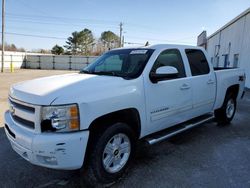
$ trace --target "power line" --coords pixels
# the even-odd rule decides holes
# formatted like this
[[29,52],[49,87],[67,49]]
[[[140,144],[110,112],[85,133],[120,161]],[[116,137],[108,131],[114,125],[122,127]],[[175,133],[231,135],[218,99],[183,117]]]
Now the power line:
[[[116,25],[120,22],[116,21],[107,20],[93,19],[86,19],[80,18],[66,17],[52,16],[36,15],[20,14],[10,13],[6,13],[9,18],[18,18],[18,19],[22,18],[28,20],[26,19],[36,20],[34,21],[38,20],[40,22],[41,18],[46,19],[52,21],[60,21],[60,23],[67,23],[64,21],[70,21],[69,24],[72,24],[72,21],[81,22],[85,22],[83,23],[90,22],[91,22],[92,26],[94,24],[103,24],[107,25],[107,22],[109,25],[118,26]],[[143,30],[143,33],[155,34],[159,34],[159,32],[151,32],[147,31],[150,30],[155,29],[150,26],[146,26],[144,25],[127,22],[125,22],[128,27],[130,28],[130,27],[138,29],[139,28]],[[96,23],[93,23],[94,22]]]
[[[119,23],[118,21],[104,20],[92,19],[74,18],[70,17],[52,16],[48,16],[48,11],[44,11],[44,9],[41,9],[36,6],[37,7],[31,6],[28,2],[27,4],[24,0],[20,0],[17,2],[21,4],[24,6],[33,11],[36,10],[36,12],[39,12],[43,15],[25,14],[19,14],[8,12],[6,13],[8,17],[17,18],[19,19],[19,21],[32,23],[39,24],[43,24],[64,25],[70,25],[82,27],[82,25],[72,24],[72,21],[81,22],[85,22],[84,25],[90,25],[103,24],[107,25],[107,23],[108,23],[112,25],[116,28],[117,28],[117,23]],[[125,22],[128,27],[136,27],[136,29],[141,28],[148,30],[146,31],[142,33],[149,33],[154,34],[156,33],[148,32],[149,29],[150,30],[154,29],[154,27],[143,25],[137,23],[133,23],[129,22],[130,23]],[[174,42],[180,42],[187,43],[182,41],[183,40],[191,38],[192,37],[188,37],[181,39],[172,40],[154,39],[142,38],[140,39],[147,40],[159,41]],[[40,22],[41,18],[46,19],[50,19],[50,21],[54,20],[57,23],[53,22]],[[121,24],[120,27],[120,40],[121,38],[120,45],[121,45],[122,38],[121,31],[123,28]],[[20,16],[21,17],[27,20],[20,20]],[[132,37],[130,38],[135,38],[139,39],[139,37]],[[90,23],[92,24],[87,24],[86,22],[92,22]],[[16,21],[11,20],[14,22]],[[38,21],[36,20],[39,19]]]
[[19,1],[14,1],[14,3],[18,2],[18,3],[23,5],[25,7],[32,11],[39,12],[42,14],[47,14],[48,12],[42,10],[37,8],[38,7],[29,6],[31,5],[21,0],[17,0]]
[[[52,16],[30,15],[10,13],[6,13],[6,14],[8,18],[17,19],[21,21],[24,19],[26,22],[31,20],[32,22],[33,23],[38,22],[36,23],[47,24],[51,24],[56,22],[56,25],[72,25],[72,21],[77,23],[81,23],[83,22],[85,24],[89,23],[91,25],[97,25],[102,24],[107,25],[107,24],[111,26],[117,27],[118,21],[103,20],[93,19],[89,19],[64,17]],[[140,25],[132,23],[129,23],[125,22],[129,29],[130,27],[138,29],[143,30],[143,33],[156,34],[160,34],[155,32],[151,32],[147,31],[150,29],[151,31],[153,28],[149,26]],[[41,21],[41,18],[47,21]]]
[[41,18],[48,19],[57,20],[55,21],[62,20],[63,22],[67,21],[71,21],[86,22],[95,22],[99,24],[106,24],[108,23],[113,25],[117,25],[118,21],[101,20],[95,19],[86,19],[80,18],[64,17],[52,16],[36,15],[30,15],[10,13],[6,13],[7,16],[12,17],[16,17],[20,18],[20,17],[24,18],[33,19],[38,19],[40,20]]
[[10,35],[24,36],[29,37],[44,38],[56,39],[63,40],[67,40],[67,38],[59,37],[52,36],[38,35],[27,34],[21,33],[7,32],[5,32],[5,34]]
[[[61,37],[50,36],[42,35],[25,34],[23,33],[7,32],[5,32],[5,34],[10,35],[22,36],[29,37],[44,38],[52,39],[63,40],[67,40],[67,38]],[[126,44],[134,44],[143,45],[142,43],[130,42],[123,42]],[[171,42],[168,40],[157,39],[157,41],[160,41]],[[150,40],[152,41],[152,39],[139,37],[139,39]],[[170,41],[173,42],[178,42],[176,41]],[[189,43],[187,42],[181,42],[184,43]]]
[[[117,28],[117,24],[118,22],[102,20],[87,19],[77,18],[62,17],[54,16],[43,16],[45,15],[43,14],[47,15],[48,12],[41,11],[40,9],[35,8],[38,12],[41,12],[43,15],[24,15],[9,13],[7,13],[9,17],[10,16],[19,18],[21,17],[31,19],[31,21],[26,19],[24,22],[26,22],[38,24],[44,24],[63,25],[68,25],[72,26],[83,27],[83,25],[80,25],[72,24],[72,20],[76,20],[80,22],[84,22],[84,25],[88,25],[105,24],[102,22],[106,22],[105,25],[106,27],[108,23],[114,27],[115,25]],[[54,21],[57,21],[61,19],[61,22],[59,23],[45,23],[40,21],[42,19],[40,18],[53,19],[57,19]],[[18,2],[24,5],[32,10],[34,9],[34,7],[31,6],[25,2],[21,0],[18,1]],[[35,19],[39,19],[39,21],[38,23]],[[92,22],[87,24],[86,22]],[[95,22],[97,23],[92,23]],[[109,25],[108,27],[110,27]],[[64,23],[61,23],[62,22]]]
[[[62,31],[62,29],[47,28],[45,27],[39,28],[39,30],[37,28],[33,27],[21,27],[14,25],[15,26],[11,25],[8,25],[8,28],[7,28],[9,32],[16,31],[17,31],[17,30],[21,32],[22,31],[24,31],[37,32],[37,31],[42,32],[44,31],[49,32],[56,32],[61,33]],[[69,30],[71,31],[73,30],[70,30],[70,27]]]
[[[83,27],[83,25],[79,24],[71,23],[74,22],[84,22],[85,27],[89,27],[89,25],[95,25],[104,24],[106,27],[108,22],[111,25],[116,29],[118,28],[117,25],[118,22],[114,21],[103,20],[91,19],[73,18],[65,17],[41,15],[22,14],[18,14],[7,12],[7,17],[9,22],[18,22],[39,24],[50,25],[72,26]],[[128,36],[126,37],[145,40],[157,41],[174,42],[189,43],[187,42],[183,42],[182,40],[191,38],[195,38],[193,37],[188,37],[181,39],[171,40],[167,40],[159,38],[158,39],[154,38],[140,37]],[[39,35],[27,34],[13,32],[9,32],[5,34],[13,35],[26,36],[33,37],[46,38],[64,40],[67,38],[56,37],[52,36]],[[123,23],[120,23],[119,27],[120,35],[120,46],[122,46],[122,41]],[[129,25],[136,26],[136,28],[140,27],[146,29],[152,29],[152,27],[130,23],[127,24]],[[22,1],[22,4],[32,9],[34,9],[34,7],[32,7],[28,4],[27,4]],[[87,22],[92,22],[90,23],[85,23]],[[43,12],[42,14],[46,13],[42,11]],[[148,30],[147,33],[149,33]],[[40,9],[35,9],[38,10]],[[40,20],[43,19],[42,21]],[[99,27],[102,28],[104,27]],[[140,44],[142,43],[137,43]]]
[[[91,25],[96,25],[103,24],[107,26],[107,24],[103,22],[112,23],[118,23],[114,21],[100,20],[90,19],[70,18],[64,17],[50,16],[30,15],[23,15],[19,14],[7,13],[9,21],[14,22],[22,22],[38,24],[59,25],[64,26],[62,25],[68,26],[68,25],[72,26],[83,27],[83,25],[75,24],[71,22],[69,23],[65,22],[66,20],[70,21],[71,20],[88,22],[91,21],[92,23],[84,23],[85,27],[91,27]],[[131,36],[130,38],[133,38],[147,40],[158,41],[175,42],[190,43],[188,42],[184,42],[181,40],[197,38],[195,37],[187,37],[179,39],[171,40],[160,39],[152,38],[144,38]],[[115,25],[111,24],[114,29],[116,29],[120,28],[120,37],[122,41],[121,32],[121,28],[123,31],[123,24],[122,22],[122,26],[120,22],[120,24],[118,28],[117,25]],[[37,21],[38,18],[42,18],[55,19],[57,20],[44,21]],[[141,25],[136,24],[137,30],[139,26],[140,27],[145,29],[148,28],[152,29],[152,26],[151,28],[147,26]],[[143,33],[156,34],[156,33],[145,31],[147,32],[143,32]],[[129,23],[128,27],[130,27],[130,25],[134,25],[135,28],[135,24]],[[23,17],[24,20],[20,19],[20,16]],[[93,20],[94,22],[98,22],[97,23],[93,23]],[[98,28],[102,28],[104,27],[100,27]],[[63,21],[61,20],[60,19],[63,19]],[[97,26],[96,26],[94,27],[99,27]]]
[[93,24],[85,24],[79,25],[81,24],[64,23],[57,23],[47,22],[37,21],[27,20],[13,19],[7,18],[8,22],[21,23],[19,22],[24,23],[32,23],[34,24],[49,25],[66,26],[69,27],[69,26],[73,27],[71,26],[80,27],[88,27],[103,28],[103,29],[106,28],[118,29],[119,28],[118,26],[114,27],[116,26],[107,26],[107,25],[105,26],[107,27]]
[[[151,38],[141,37],[131,36],[127,36],[127,38],[138,39],[145,40],[156,41],[171,42],[175,42],[186,43],[190,43],[186,41],[181,41],[181,39],[172,40],[168,40],[159,38]],[[192,38],[196,38],[194,37],[190,37],[190,39]]]

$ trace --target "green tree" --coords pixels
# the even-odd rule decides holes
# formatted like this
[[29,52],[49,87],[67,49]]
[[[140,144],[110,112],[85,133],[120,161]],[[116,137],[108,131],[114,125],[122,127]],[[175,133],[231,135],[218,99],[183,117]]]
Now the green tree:
[[108,48],[108,49],[118,47],[119,43],[119,38],[116,34],[111,31],[105,31],[101,33],[101,37],[100,39],[104,45],[104,46]]
[[[7,44],[6,42],[5,46],[5,50],[8,51],[14,51],[21,52],[25,52],[25,49],[21,47],[22,48],[17,48],[15,44]],[[1,46],[0,49],[1,51]]]
[[91,50],[92,52],[92,48],[94,44],[94,38],[93,34],[91,30],[85,28],[85,29],[79,32],[81,41],[80,49],[81,53],[83,53],[85,55],[89,55],[90,53]]
[[52,49],[51,51],[53,55],[54,54],[59,55],[64,53],[64,51],[63,47],[60,46],[56,44]]
[[10,47],[10,51],[17,51],[17,47],[13,44],[11,44]]
[[68,52],[75,55],[76,54],[77,54],[79,48],[80,42],[79,33],[76,31],[72,33],[72,36],[68,37],[68,38],[66,42],[67,46],[66,44],[64,47],[67,48]]
[[66,43],[67,45],[63,46],[72,54],[80,54],[89,55],[92,47],[93,47],[94,43],[94,38],[93,34],[91,30],[85,28],[85,29],[79,32],[76,31],[72,33],[72,36],[67,39]]

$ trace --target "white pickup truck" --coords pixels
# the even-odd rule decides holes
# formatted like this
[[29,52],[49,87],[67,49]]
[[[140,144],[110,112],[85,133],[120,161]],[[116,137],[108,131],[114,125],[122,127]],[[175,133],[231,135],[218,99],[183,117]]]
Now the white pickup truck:
[[233,119],[236,109],[236,101],[244,95],[245,73],[240,69],[225,69],[219,68],[215,71],[208,59],[204,48],[179,45],[154,45],[148,47],[115,49],[107,52],[87,67],[78,73],[47,77],[15,84],[10,88],[9,97],[10,108],[5,114],[5,132],[14,150],[25,159],[33,164],[55,169],[77,169],[82,168],[88,180],[106,183],[113,182],[122,175],[133,157],[137,140],[143,139],[150,144],[154,144],[178,133],[215,118],[219,124],[227,125]]

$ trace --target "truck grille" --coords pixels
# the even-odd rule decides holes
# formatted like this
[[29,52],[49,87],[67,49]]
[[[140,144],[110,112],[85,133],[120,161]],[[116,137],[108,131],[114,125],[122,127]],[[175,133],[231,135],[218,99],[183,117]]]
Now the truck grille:
[[34,107],[26,106],[22,104],[15,102],[11,100],[10,99],[11,104],[20,109],[23,109],[32,113],[35,113],[35,108]]
[[33,129],[35,128],[35,126],[34,122],[30,121],[24,119],[19,117],[20,116],[12,115],[12,118],[17,122],[20,124]]
[[11,115],[13,120],[17,123],[17,125],[25,127],[31,129],[35,129],[35,115],[36,111],[35,107],[29,104],[25,103],[9,98],[9,102]]

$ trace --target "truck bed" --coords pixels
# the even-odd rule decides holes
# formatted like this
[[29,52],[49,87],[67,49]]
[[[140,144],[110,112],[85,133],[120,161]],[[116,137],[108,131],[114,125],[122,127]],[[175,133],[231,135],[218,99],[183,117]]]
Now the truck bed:
[[214,68],[217,82],[217,87],[216,98],[214,106],[214,109],[217,109],[221,107],[224,101],[224,98],[226,94],[227,88],[231,87],[230,86],[238,84],[239,86],[238,100],[240,98],[244,90],[244,84],[245,80],[241,81],[243,80],[239,79],[243,76],[244,76],[244,70],[239,68],[225,68],[217,67],[219,68]]

